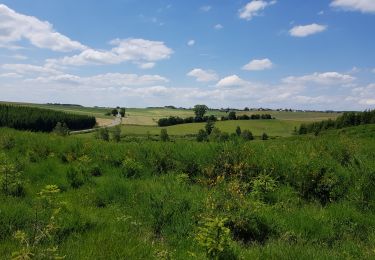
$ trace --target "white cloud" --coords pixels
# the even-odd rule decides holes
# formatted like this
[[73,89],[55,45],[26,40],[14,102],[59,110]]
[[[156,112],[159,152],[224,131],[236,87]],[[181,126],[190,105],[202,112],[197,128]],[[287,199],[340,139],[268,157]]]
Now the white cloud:
[[300,26],[296,26],[292,28],[289,32],[291,36],[298,37],[304,37],[318,33],[325,31],[327,28],[327,26],[323,25],[318,25],[320,24],[312,23],[314,24]]
[[51,24],[45,21],[41,21],[35,17],[20,14],[9,8],[5,4],[0,4],[0,45],[5,45],[23,40],[24,39],[28,40],[33,45],[39,48],[43,48],[50,49],[54,51],[60,51],[64,52],[76,50],[84,50],[86,47],[79,42],[71,40],[66,36],[56,32]]
[[142,63],[138,65],[139,68],[144,69],[149,69],[154,68],[156,64],[153,62],[149,62],[147,63]]
[[294,76],[291,76],[283,79],[282,82],[289,84],[298,84],[313,83],[323,85],[335,85],[346,84],[350,83],[356,79],[356,78],[350,75],[338,73],[339,72],[326,72],[324,73],[315,73],[298,77]]
[[61,72],[55,69],[44,66],[40,66],[28,64],[4,64],[0,67],[4,70],[14,72],[18,74],[24,75],[28,74],[30,75],[41,74],[48,75],[52,74],[53,75],[57,74],[61,74]]
[[257,0],[253,0],[245,5],[244,7],[239,10],[239,16],[241,19],[250,20],[255,16],[258,16],[260,11],[264,10],[267,7],[276,3],[276,1],[269,1]]
[[210,70],[205,70],[198,68],[191,70],[188,74],[187,72],[187,76],[195,77],[198,82],[205,82],[214,81],[218,80],[218,76],[214,71]]
[[200,10],[204,12],[209,12],[212,8],[212,6],[207,5],[205,6],[200,7]]
[[331,6],[334,7],[341,8],[345,10],[355,11],[359,11],[365,13],[375,13],[375,1],[373,0],[334,0],[331,2]]
[[251,61],[247,64],[242,67],[243,70],[254,71],[258,71],[267,69],[271,69],[273,67],[273,63],[267,58],[263,59],[261,59],[259,60],[255,59]]
[[8,73],[4,73],[0,74],[0,78],[22,78],[22,75],[12,72]]
[[33,82],[53,84],[53,83],[70,84],[78,84],[87,86],[100,87],[113,87],[140,86],[144,86],[170,82],[167,78],[157,75],[144,75],[140,76],[135,74],[109,73],[92,76],[84,77],[68,74],[63,74],[44,77],[44,76],[28,79],[27,82]]
[[219,30],[223,29],[224,27],[220,24],[216,24],[214,27],[214,29]]
[[55,64],[79,66],[93,64],[118,64],[124,62],[131,62],[139,64],[148,64],[144,66],[149,68],[153,62],[169,58],[173,52],[173,50],[167,47],[164,42],[130,38],[124,40],[116,39],[110,42],[114,47],[110,51],[104,50],[87,49],[77,55],[69,56],[59,59],[51,59],[47,60],[47,64]]
[[232,76],[228,76],[220,80],[216,85],[216,86],[221,88],[232,87],[241,87],[248,85],[249,82],[246,81],[240,78],[239,76],[235,75],[230,75]]
[[192,46],[195,45],[195,40],[189,40],[187,43],[188,46]]
[[354,88],[352,91],[353,96],[350,96],[349,99],[353,101],[355,101],[362,105],[369,106],[375,106],[375,83],[371,83],[373,84],[368,84],[367,86],[363,87]]

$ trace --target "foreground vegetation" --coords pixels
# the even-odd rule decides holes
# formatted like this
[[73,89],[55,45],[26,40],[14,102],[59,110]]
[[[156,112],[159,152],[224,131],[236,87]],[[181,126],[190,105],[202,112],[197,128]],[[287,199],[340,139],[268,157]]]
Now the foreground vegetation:
[[64,137],[49,134],[22,132],[0,128],[0,255],[4,258],[31,256],[42,258],[63,256],[67,259],[125,259],[201,259],[207,258],[230,259],[341,259],[345,258],[370,259],[375,258],[375,125],[367,125],[351,128],[329,131],[316,135],[298,136],[273,140],[244,142],[242,138],[226,142],[201,143],[188,141],[164,142],[143,141],[137,142],[106,142],[72,136]]

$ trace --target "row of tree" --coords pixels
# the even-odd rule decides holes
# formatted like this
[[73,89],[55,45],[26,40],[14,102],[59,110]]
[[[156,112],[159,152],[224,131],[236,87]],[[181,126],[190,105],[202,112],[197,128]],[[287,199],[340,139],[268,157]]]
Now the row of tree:
[[368,110],[363,112],[345,112],[335,120],[330,119],[319,122],[316,122],[308,124],[302,124],[298,130],[298,134],[316,133],[316,134],[323,130],[332,129],[338,129],[346,127],[361,125],[366,124],[375,124],[375,110]]
[[54,130],[58,123],[64,124],[70,130],[76,130],[89,129],[94,127],[96,123],[95,117],[84,115],[71,114],[63,112],[47,109],[36,108],[23,106],[19,106],[0,104],[0,127],[8,127],[20,130],[40,131],[45,132],[50,132]]
[[217,117],[213,115],[210,116],[197,117],[193,117],[183,118],[179,117],[171,116],[167,118],[162,118],[158,120],[158,126],[162,127],[176,125],[180,124],[193,123],[205,122],[212,121],[214,122],[217,121]]
[[222,121],[231,120],[252,120],[269,119],[275,119],[269,114],[255,114],[249,115],[251,116],[244,114],[246,115],[241,115],[237,116],[236,113],[237,112],[232,111],[230,112],[229,112],[228,116],[222,116],[221,119]]

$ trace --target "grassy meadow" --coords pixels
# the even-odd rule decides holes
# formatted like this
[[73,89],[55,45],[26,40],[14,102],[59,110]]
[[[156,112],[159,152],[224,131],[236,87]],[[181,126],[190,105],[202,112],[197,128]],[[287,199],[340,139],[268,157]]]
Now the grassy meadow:
[[61,137],[51,134],[22,132],[4,128],[0,130],[0,163],[1,167],[0,218],[0,254],[4,260],[32,254],[40,258],[61,257],[68,259],[314,259],[374,259],[375,255],[375,140],[375,124],[324,132],[317,135],[295,136],[264,141],[258,140],[246,142],[239,138],[226,142],[199,143],[194,141],[178,140],[174,142],[134,141],[108,142],[76,136]]

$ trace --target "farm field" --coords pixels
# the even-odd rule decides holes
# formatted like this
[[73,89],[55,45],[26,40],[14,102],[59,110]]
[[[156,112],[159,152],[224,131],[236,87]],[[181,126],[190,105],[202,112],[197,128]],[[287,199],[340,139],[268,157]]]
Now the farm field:
[[[6,259],[29,251],[38,254],[52,253],[70,259],[119,259],[205,259],[207,247],[203,246],[206,239],[210,239],[210,232],[222,232],[219,238],[225,246],[221,254],[222,259],[341,259],[345,258],[370,259],[375,258],[375,204],[374,189],[375,125],[365,125],[337,130],[330,130],[317,135],[296,136],[264,141],[259,140],[247,142],[241,141],[199,143],[194,141],[159,142],[147,141],[114,143],[74,136],[61,137],[51,134],[23,132],[0,127],[0,152],[1,174],[9,177],[5,186],[3,177],[0,195],[0,255]],[[33,233],[42,239],[28,248],[25,243],[33,242]],[[49,236],[44,236],[39,230],[49,231]]]
[[[230,133],[234,133],[237,126],[240,126],[242,130],[248,129],[254,134],[259,136],[265,132],[272,136],[288,136],[292,135],[295,127],[299,127],[301,123],[306,121],[278,120],[236,120],[234,121],[219,121],[215,123],[215,127],[219,128],[222,131]],[[122,126],[122,133],[132,135],[145,135],[147,134],[156,135],[160,134],[160,130],[163,128],[167,129],[168,134],[177,136],[180,135],[195,135],[200,129],[204,129],[205,123],[192,123],[188,124],[184,124],[165,127],[148,126],[126,125]]]

